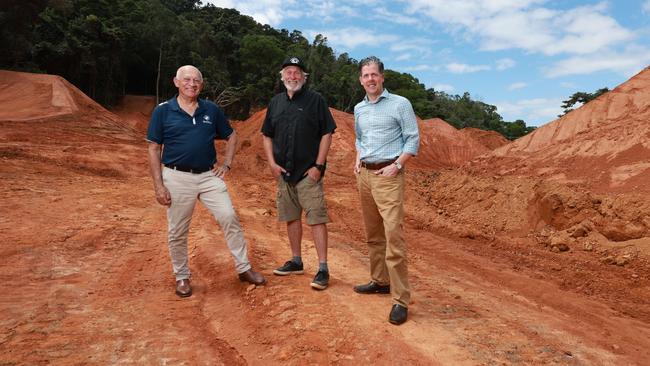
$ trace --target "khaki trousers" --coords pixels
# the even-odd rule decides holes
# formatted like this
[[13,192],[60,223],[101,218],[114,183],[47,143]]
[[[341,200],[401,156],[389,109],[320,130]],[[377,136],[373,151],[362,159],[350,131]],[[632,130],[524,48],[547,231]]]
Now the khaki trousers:
[[224,181],[216,176],[210,171],[199,174],[193,174],[163,167],[163,182],[171,194],[172,205],[167,209],[168,227],[168,245],[174,274],[177,280],[190,278],[187,240],[194,207],[198,198],[216,219],[224,233],[228,247],[234,260],[237,273],[243,273],[251,268],[247,255],[247,247],[239,221],[232,204]]
[[406,256],[406,249],[402,233],[402,223],[404,216],[404,176],[401,171],[396,177],[385,177],[375,175],[373,170],[362,168],[357,178],[357,182],[369,251],[371,279],[381,285],[390,285],[393,302],[408,308],[410,300],[410,292]]

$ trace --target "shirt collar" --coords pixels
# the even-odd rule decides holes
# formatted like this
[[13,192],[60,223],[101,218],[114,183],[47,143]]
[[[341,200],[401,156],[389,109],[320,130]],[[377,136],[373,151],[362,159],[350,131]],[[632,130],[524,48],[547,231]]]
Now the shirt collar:
[[[181,109],[179,105],[177,100],[178,94],[176,94],[168,101],[172,109],[177,111],[181,111]],[[197,108],[195,112],[195,116],[198,112],[202,111],[205,105],[205,101],[203,99],[199,98],[200,99],[197,99],[198,104]]]
[[304,84],[303,87],[301,89],[294,93],[294,94],[293,98],[289,98],[289,96],[285,89],[285,91],[284,93],[287,101],[296,100],[303,94],[304,94],[305,88]]
[[364,101],[367,103],[377,103],[382,99],[387,98],[391,95],[385,87],[382,92],[375,102],[371,102],[368,97],[367,94],[364,97]]

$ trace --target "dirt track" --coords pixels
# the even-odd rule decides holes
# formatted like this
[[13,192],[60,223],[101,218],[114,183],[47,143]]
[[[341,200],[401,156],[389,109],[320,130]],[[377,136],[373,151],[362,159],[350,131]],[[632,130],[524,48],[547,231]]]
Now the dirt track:
[[[424,210],[423,172],[410,172],[406,228],[413,299],[407,324],[397,327],[387,323],[390,297],[355,295],[351,286],[368,280],[368,262],[349,156],[343,152],[325,179],[331,217],[329,262],[332,275],[331,287],[320,293],[308,287],[317,266],[315,252],[308,229],[303,246],[305,276],[276,277],[270,272],[290,255],[284,227],[274,217],[274,185],[259,153],[258,141],[248,132],[259,127],[235,124],[242,139],[232,172],[226,179],[244,228],[253,264],[269,278],[267,286],[248,286],[238,281],[222,235],[206,210],[197,205],[190,237],[194,295],[186,300],[176,297],[165,241],[165,212],[155,201],[146,164],[146,148],[141,135],[122,125],[107,123],[93,125],[83,116],[23,121],[0,121],[0,188],[2,212],[0,227],[3,237],[1,271],[0,364],[297,364],[521,365],[538,364],[591,365],[645,365],[650,359],[649,269],[644,256],[624,267],[602,263],[594,253],[575,250],[558,254],[529,238],[485,237],[459,234],[430,224],[435,217],[448,214]],[[430,179],[454,181],[444,174]]]

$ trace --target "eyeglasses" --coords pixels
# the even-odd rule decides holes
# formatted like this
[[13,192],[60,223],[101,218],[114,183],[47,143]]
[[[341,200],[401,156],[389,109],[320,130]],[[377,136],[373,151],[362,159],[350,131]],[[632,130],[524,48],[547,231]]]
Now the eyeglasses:
[[201,84],[202,84],[203,80],[195,78],[190,78],[188,77],[181,79],[181,81],[184,84],[189,84],[193,83],[198,85]]

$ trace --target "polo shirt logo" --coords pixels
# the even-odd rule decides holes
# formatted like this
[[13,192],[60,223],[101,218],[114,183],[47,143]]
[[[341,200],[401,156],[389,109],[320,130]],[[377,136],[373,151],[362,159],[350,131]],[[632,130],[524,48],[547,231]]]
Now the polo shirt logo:
[[211,123],[209,115],[204,115],[203,118],[203,123],[210,124],[212,124],[212,121]]

